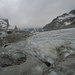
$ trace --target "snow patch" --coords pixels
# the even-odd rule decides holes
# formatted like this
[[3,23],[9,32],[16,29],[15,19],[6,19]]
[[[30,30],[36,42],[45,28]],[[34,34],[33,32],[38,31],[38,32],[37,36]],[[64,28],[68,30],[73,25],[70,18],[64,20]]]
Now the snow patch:
[[71,24],[71,22],[64,22],[66,26]]
[[64,16],[66,17],[58,17],[59,20],[62,20],[72,17],[70,18],[75,17],[75,15],[73,14],[69,14],[69,15]]

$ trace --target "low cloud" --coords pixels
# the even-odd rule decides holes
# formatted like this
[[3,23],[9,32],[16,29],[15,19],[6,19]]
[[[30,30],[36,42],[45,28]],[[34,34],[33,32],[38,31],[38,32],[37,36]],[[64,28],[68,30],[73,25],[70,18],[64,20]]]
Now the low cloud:
[[75,0],[0,0],[0,18],[8,18],[10,22],[10,25],[14,26],[17,25],[17,26],[22,28],[26,27],[24,28],[31,27],[41,27],[46,26],[44,25],[50,22],[51,22],[52,19],[66,12],[70,12],[68,11],[75,9]]

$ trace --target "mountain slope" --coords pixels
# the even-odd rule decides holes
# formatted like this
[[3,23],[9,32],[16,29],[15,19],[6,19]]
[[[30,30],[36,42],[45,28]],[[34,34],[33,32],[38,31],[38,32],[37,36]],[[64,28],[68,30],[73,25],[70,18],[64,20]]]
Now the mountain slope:
[[74,28],[75,26],[75,10],[70,11],[69,13],[65,13],[60,16],[59,16],[52,20],[53,21],[42,28],[46,31],[51,30],[63,29],[68,28]]

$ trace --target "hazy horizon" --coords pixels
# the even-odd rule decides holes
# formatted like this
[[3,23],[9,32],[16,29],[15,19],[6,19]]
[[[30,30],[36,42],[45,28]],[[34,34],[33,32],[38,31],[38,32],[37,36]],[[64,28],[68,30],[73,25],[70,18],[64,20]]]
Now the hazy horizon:
[[38,28],[43,27],[47,24],[51,22],[52,20],[53,19],[58,16],[64,13],[67,13],[72,10],[75,9],[75,0],[64,0],[66,1],[62,0],[0,0],[0,18],[6,18],[8,19],[11,26],[12,27],[14,27],[16,25],[21,28],[34,28],[32,27]]

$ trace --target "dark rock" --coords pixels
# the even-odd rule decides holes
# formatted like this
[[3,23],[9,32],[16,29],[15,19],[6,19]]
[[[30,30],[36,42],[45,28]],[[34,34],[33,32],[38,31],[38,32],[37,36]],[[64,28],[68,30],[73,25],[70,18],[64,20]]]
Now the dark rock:
[[2,38],[0,38],[0,46],[3,46],[4,44],[4,42]]
[[51,65],[52,64],[48,62],[44,62],[49,68]]
[[8,44],[6,44],[5,43],[4,48],[8,46]]
[[12,65],[13,64],[11,56],[6,54],[1,54],[0,57],[0,66],[3,67],[7,67]]
[[2,34],[1,32],[0,35]]
[[10,31],[10,30],[6,32],[9,34],[13,33],[13,31]]
[[62,15],[60,16],[64,17],[68,15],[69,14],[65,13]]
[[75,15],[75,10],[73,10],[68,13],[73,14]]

